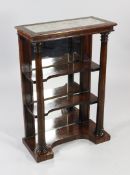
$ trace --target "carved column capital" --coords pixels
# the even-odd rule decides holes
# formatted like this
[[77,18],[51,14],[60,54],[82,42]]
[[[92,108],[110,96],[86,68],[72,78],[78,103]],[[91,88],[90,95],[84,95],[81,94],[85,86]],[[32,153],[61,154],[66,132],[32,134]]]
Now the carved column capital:
[[101,33],[101,42],[103,43],[107,43],[108,39],[108,34],[109,36],[110,32],[104,32],[106,33]]
[[33,49],[33,50],[35,54],[40,53],[42,52],[42,48],[43,44],[42,42],[34,42],[32,43]]

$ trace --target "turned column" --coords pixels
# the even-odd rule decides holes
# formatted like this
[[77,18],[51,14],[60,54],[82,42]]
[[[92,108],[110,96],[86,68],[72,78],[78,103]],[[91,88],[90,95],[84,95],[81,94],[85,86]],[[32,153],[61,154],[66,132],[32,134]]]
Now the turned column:
[[37,153],[43,153],[41,152],[46,153],[48,150],[46,145],[45,136],[45,124],[44,107],[44,97],[43,88],[43,84],[42,80],[43,82],[42,67],[42,54],[41,56],[42,48],[42,43],[33,43],[34,51],[35,55],[36,71],[36,83],[37,99],[37,112],[38,128],[38,144],[36,150]]
[[[73,52],[73,42],[72,38],[69,38],[68,41],[68,52],[69,54],[68,57],[69,55],[68,62],[73,62],[74,61]],[[68,90],[68,93],[70,93],[70,86],[72,86],[74,82],[74,73],[70,74],[68,76],[68,88],[67,86]],[[74,108],[75,107],[71,107],[67,108],[68,111],[72,111]],[[70,65],[68,63],[68,69],[70,69]],[[68,98],[72,96],[73,95],[68,95]]]
[[104,129],[103,125],[104,119],[104,109],[105,93],[105,88],[106,76],[106,72],[107,56],[107,52],[108,36],[109,32],[105,33],[101,33],[101,42],[100,59],[100,71],[99,76],[98,93],[98,101],[97,110],[96,127],[96,135],[98,136],[102,136],[104,133]]
[[[80,90],[81,92],[88,91],[88,93],[90,93],[91,83],[91,63],[92,57],[91,59],[92,55],[92,35],[85,35],[87,36],[82,36],[81,39],[81,60],[84,64],[88,64],[88,70],[82,71],[84,72],[80,72]],[[91,104],[81,104],[79,110],[79,122],[84,122],[84,121],[88,122],[89,121],[90,105]]]
[[[69,60],[67,61],[72,62],[74,61],[73,58],[73,45],[72,38],[69,38],[68,41],[68,48],[69,56]],[[68,86],[70,84],[71,85],[74,81],[74,74],[69,74],[68,77]]]

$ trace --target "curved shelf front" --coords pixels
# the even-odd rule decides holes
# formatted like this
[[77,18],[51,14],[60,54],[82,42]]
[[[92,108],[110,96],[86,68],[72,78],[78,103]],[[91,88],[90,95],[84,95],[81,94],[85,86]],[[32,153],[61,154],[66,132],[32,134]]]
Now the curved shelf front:
[[[65,108],[71,107],[77,105],[86,103],[89,104],[94,104],[98,102],[98,101],[97,97],[93,94],[88,92],[80,92],[77,94],[65,96],[58,98],[53,99],[44,101],[45,111],[44,115],[46,116],[51,112]],[[37,102],[34,102],[34,106],[33,115],[37,117]]]
[[[87,61],[91,59],[89,59],[86,57],[82,62],[82,58],[75,52],[71,55],[67,53],[60,57],[43,57],[42,60],[42,64],[43,78],[43,82],[55,77],[67,75],[80,72],[91,70],[92,72],[100,70],[100,66],[94,62]],[[36,69],[35,62],[33,59],[32,63],[32,67],[28,65],[23,65],[22,68],[22,72],[28,80],[33,81],[31,82],[36,83]]]

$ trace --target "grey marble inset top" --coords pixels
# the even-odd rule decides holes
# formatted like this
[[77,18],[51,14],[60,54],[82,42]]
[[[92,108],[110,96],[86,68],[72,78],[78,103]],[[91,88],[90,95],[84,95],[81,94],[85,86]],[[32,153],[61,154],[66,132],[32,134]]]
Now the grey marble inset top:
[[97,19],[96,19],[92,17],[87,17],[89,18],[83,18],[77,19],[67,20],[52,22],[37,24],[25,26],[25,28],[26,28],[31,31],[35,33],[43,33],[55,31],[59,31],[60,33],[60,30],[68,29],[72,30],[70,29],[81,27],[85,27],[95,25],[99,25],[105,23],[104,21]]

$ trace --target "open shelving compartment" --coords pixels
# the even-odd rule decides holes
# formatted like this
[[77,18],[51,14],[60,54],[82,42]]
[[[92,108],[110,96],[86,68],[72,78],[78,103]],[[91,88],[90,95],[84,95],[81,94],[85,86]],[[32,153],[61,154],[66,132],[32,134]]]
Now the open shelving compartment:
[[[51,31],[45,32],[45,28],[37,28],[38,25],[48,26],[52,23],[47,23],[25,26],[20,26],[16,27],[18,31],[19,41],[20,63],[22,86],[23,104],[25,135],[23,142],[37,162],[53,158],[54,154],[52,148],[57,145],[76,139],[87,139],[97,144],[110,140],[110,135],[105,131],[103,126],[104,110],[105,87],[106,71],[107,49],[107,41],[108,35],[116,24],[112,22],[93,17],[91,17],[78,19],[58,22],[54,22],[57,27],[55,28],[62,28],[62,25],[58,25],[61,23],[72,26],[79,25],[78,28],[68,28],[63,30]],[[97,33],[101,34],[100,64],[98,64],[92,61],[92,36]],[[63,76],[67,76],[67,82],[55,88],[47,89],[44,88],[45,83],[58,77],[62,78]],[[91,91],[91,73],[99,71],[98,96],[94,95]],[[97,104],[96,123],[90,119],[90,105]],[[48,116],[55,111],[60,111],[60,116],[59,114],[51,118]],[[75,81],[74,76],[75,73],[79,73],[79,82]],[[44,32],[36,32],[42,29]],[[36,92],[34,92],[34,86],[36,86]],[[82,21],[86,27],[81,25]]]
[[[57,77],[68,76],[68,82],[61,86],[56,88],[46,89],[43,86],[44,109],[45,125],[45,129],[46,143],[49,148],[68,141],[80,138],[86,138],[91,140],[96,143],[101,143],[101,138],[95,139],[95,124],[87,115],[87,118],[80,118],[80,115],[85,115],[82,112],[82,108],[89,108],[90,105],[98,103],[98,99],[95,95],[90,92],[90,85],[87,84],[86,88],[83,87],[82,83],[74,81],[74,74],[79,72],[79,76],[83,76],[89,74],[90,78],[92,72],[100,71],[100,67],[97,63],[93,62],[91,58],[86,55],[82,59],[81,50],[78,48],[77,50],[80,50],[80,53],[76,52],[72,47],[73,43],[72,38],[69,38],[67,43],[71,43],[71,48],[68,49],[68,53],[64,53],[65,47],[63,51],[63,55],[53,56],[49,56],[51,49],[45,53],[48,55],[42,57],[42,62],[41,60],[42,68],[42,82],[45,83],[52,79]],[[33,101],[30,103],[26,103],[25,107],[27,111],[31,116],[35,118],[35,138],[33,141],[34,147],[30,146],[32,149],[32,153],[35,149],[36,145],[35,145],[38,139],[38,127],[37,123],[37,107],[38,109],[37,100],[37,93],[33,91]],[[22,73],[26,80],[31,82],[32,84],[36,85],[36,67],[35,60],[33,60],[31,65],[26,64],[22,66]],[[51,112],[61,110],[61,115],[51,119],[48,119],[48,116]],[[30,138],[23,142],[30,144]],[[106,132],[106,136],[103,140],[108,140],[108,135]],[[78,41],[82,42],[83,38],[81,36]],[[82,81],[82,77],[78,78]],[[90,80],[86,80],[88,84]],[[78,104],[79,108],[75,107]],[[32,144],[32,137],[31,139],[31,146]],[[53,155],[51,151],[51,157]],[[79,47],[80,47],[81,43],[80,42]],[[44,47],[43,52],[44,54]]]

